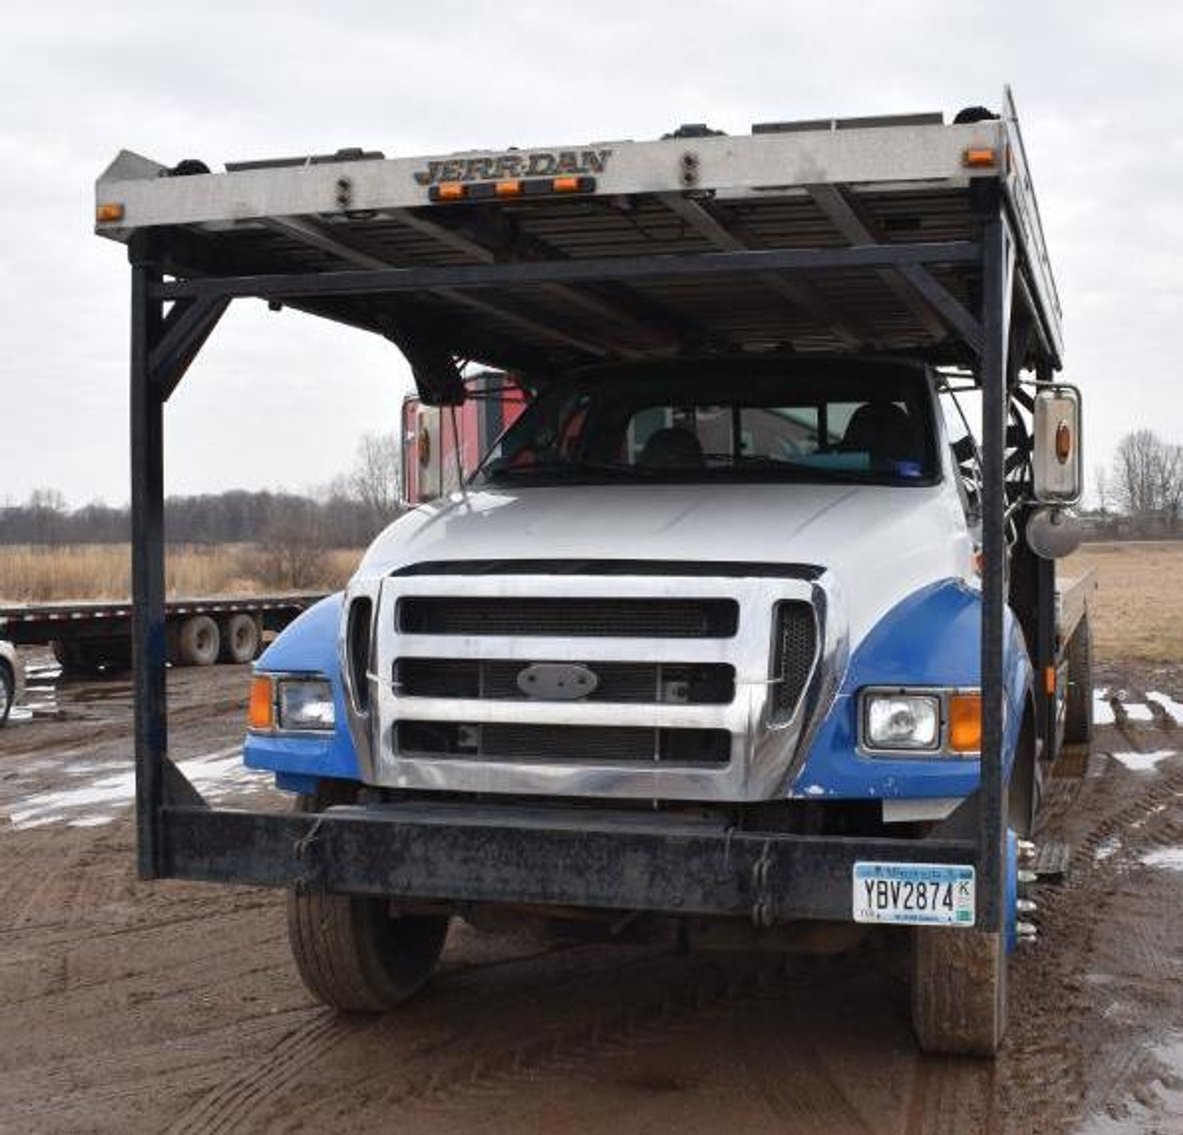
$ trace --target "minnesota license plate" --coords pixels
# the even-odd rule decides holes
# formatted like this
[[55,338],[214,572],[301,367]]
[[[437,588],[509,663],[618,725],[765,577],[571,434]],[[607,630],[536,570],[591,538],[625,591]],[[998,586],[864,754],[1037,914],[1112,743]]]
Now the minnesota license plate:
[[853,917],[855,922],[936,925],[973,926],[975,919],[975,869],[966,865],[868,862],[855,862],[853,866]]

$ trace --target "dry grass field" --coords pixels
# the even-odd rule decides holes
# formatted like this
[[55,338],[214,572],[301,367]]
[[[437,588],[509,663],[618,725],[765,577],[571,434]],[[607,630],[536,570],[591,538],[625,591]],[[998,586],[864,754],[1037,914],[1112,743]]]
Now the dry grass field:
[[[1064,575],[1077,575],[1096,568],[1100,587],[1093,614],[1094,641],[1099,657],[1159,663],[1183,660],[1183,543],[1130,542],[1086,545],[1064,564]],[[93,545],[48,549],[23,546],[0,547],[0,602],[11,602],[124,598],[131,593],[128,545]],[[287,587],[255,549],[247,546],[170,547],[167,562],[167,586],[169,597],[258,593]],[[361,552],[350,550],[327,551],[310,587],[332,589],[342,586],[355,567]]]
[[[130,549],[128,544],[59,547],[0,546],[0,603],[127,598],[130,594]],[[274,565],[254,548],[236,545],[211,547],[185,545],[168,547],[166,566],[166,584],[169,597],[203,597],[226,594],[253,594],[291,587],[291,581],[276,577]],[[332,550],[325,552],[313,577],[302,587],[331,590],[343,585],[357,564],[361,552],[352,550]]]
[[1097,571],[1099,587],[1091,618],[1096,655],[1100,658],[1159,663],[1183,661],[1183,542],[1115,542],[1085,545],[1064,563],[1064,575],[1076,576],[1091,568]]

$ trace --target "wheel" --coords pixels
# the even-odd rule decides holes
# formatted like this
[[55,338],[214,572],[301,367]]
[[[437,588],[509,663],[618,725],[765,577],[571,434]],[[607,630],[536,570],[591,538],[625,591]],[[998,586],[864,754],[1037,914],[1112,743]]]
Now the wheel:
[[220,662],[240,664],[252,662],[257,655],[261,639],[259,623],[251,614],[237,613],[228,616],[222,621],[220,629],[221,634]]
[[1008,932],[1013,933],[1014,897],[1014,839],[1010,832],[1002,842],[1001,891],[1005,920],[1003,929],[996,932],[950,927],[917,927],[913,933],[911,991],[913,1027],[921,1049],[927,1053],[994,1057],[1001,1045],[1007,1026],[1007,978]]
[[183,622],[179,631],[178,644],[179,657],[182,665],[193,666],[208,666],[216,663],[220,649],[220,634],[218,626],[214,619],[206,615],[196,615],[190,617]]
[[1007,953],[1004,933],[939,927],[919,929],[914,932],[912,986],[912,1022],[921,1048],[926,1052],[940,1054],[995,1056],[1005,1034],[1007,1019]]
[[[299,974],[309,992],[321,1002],[344,1012],[381,1013],[395,1008],[419,990],[431,976],[444,946],[449,920],[446,916],[392,914],[390,901],[380,897],[338,894],[305,888],[291,888],[288,893],[287,908],[290,945]],[[345,803],[348,797],[327,798],[325,794],[297,797],[296,811],[318,811],[332,803]]]
[[0,727],[5,724],[9,716],[15,696],[15,678],[11,670],[6,662],[0,661]]
[[52,650],[64,673],[73,676],[93,676],[98,673],[99,665],[101,660],[89,644],[85,642],[64,640],[53,640]]
[[1086,743],[1091,740],[1093,724],[1092,715],[1092,645],[1091,632],[1086,614],[1079,623],[1068,648],[1068,682],[1065,711],[1064,740],[1069,743]]

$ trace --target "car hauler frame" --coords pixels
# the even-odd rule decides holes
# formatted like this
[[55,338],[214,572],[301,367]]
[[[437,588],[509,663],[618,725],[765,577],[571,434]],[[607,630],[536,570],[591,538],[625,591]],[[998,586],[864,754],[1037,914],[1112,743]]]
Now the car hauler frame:
[[[1038,731],[1047,753],[1055,746],[1055,656],[1054,564],[1031,553],[1022,521],[1032,505],[1016,485],[1030,458],[1017,410],[1033,403],[1022,369],[1044,385],[1061,366],[1060,312],[1010,92],[999,118],[972,112],[945,126],[939,116],[760,126],[743,138],[686,127],[661,141],[397,160],[360,152],[232,167],[218,175],[192,160],[170,169],[123,152],[97,183],[97,232],[127,243],[131,267],[131,400],[137,841],[140,876],[311,888],[466,904],[489,901],[748,917],[760,925],[796,919],[849,920],[855,861],[970,865],[976,871],[977,929],[1000,931],[1004,864],[1003,677],[1004,611],[1010,595],[1038,675]],[[583,805],[566,815],[554,808],[416,799],[284,815],[210,808],[168,757],[162,515],[163,407],[231,301],[248,296],[382,334],[407,355],[424,401],[445,405],[462,396],[456,357],[512,370],[529,384],[570,363],[741,348],[899,353],[965,369],[982,388],[982,734],[979,788],[952,817],[923,840],[737,830],[720,821]]]

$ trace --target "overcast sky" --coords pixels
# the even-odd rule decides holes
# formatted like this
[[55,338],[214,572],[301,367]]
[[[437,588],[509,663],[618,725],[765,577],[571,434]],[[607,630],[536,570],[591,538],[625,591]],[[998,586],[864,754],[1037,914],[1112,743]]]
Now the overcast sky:
[[[975,104],[997,107],[1004,81],[1014,88],[1065,315],[1066,375],[1085,389],[1088,468],[1107,461],[1122,433],[1148,424],[1168,440],[1183,442],[1183,385],[1174,337],[1183,327],[1183,67],[1183,5],[1172,3],[1026,3],[895,0],[891,3],[691,2],[360,2],[57,3],[5,4],[0,31],[0,202],[7,216],[0,247],[0,502],[22,500],[36,487],[60,488],[71,504],[127,500],[128,274],[122,247],[92,236],[93,181],[122,147],[170,165],[193,156],[218,169],[226,161],[367,147],[390,156],[659,136],[680,123],[703,121],[734,134],[764,120],[958,109]],[[166,490],[174,494],[257,486],[307,489],[347,469],[362,431],[395,427],[407,372],[393,346],[295,314],[272,315],[257,301],[236,301],[167,407]]]

